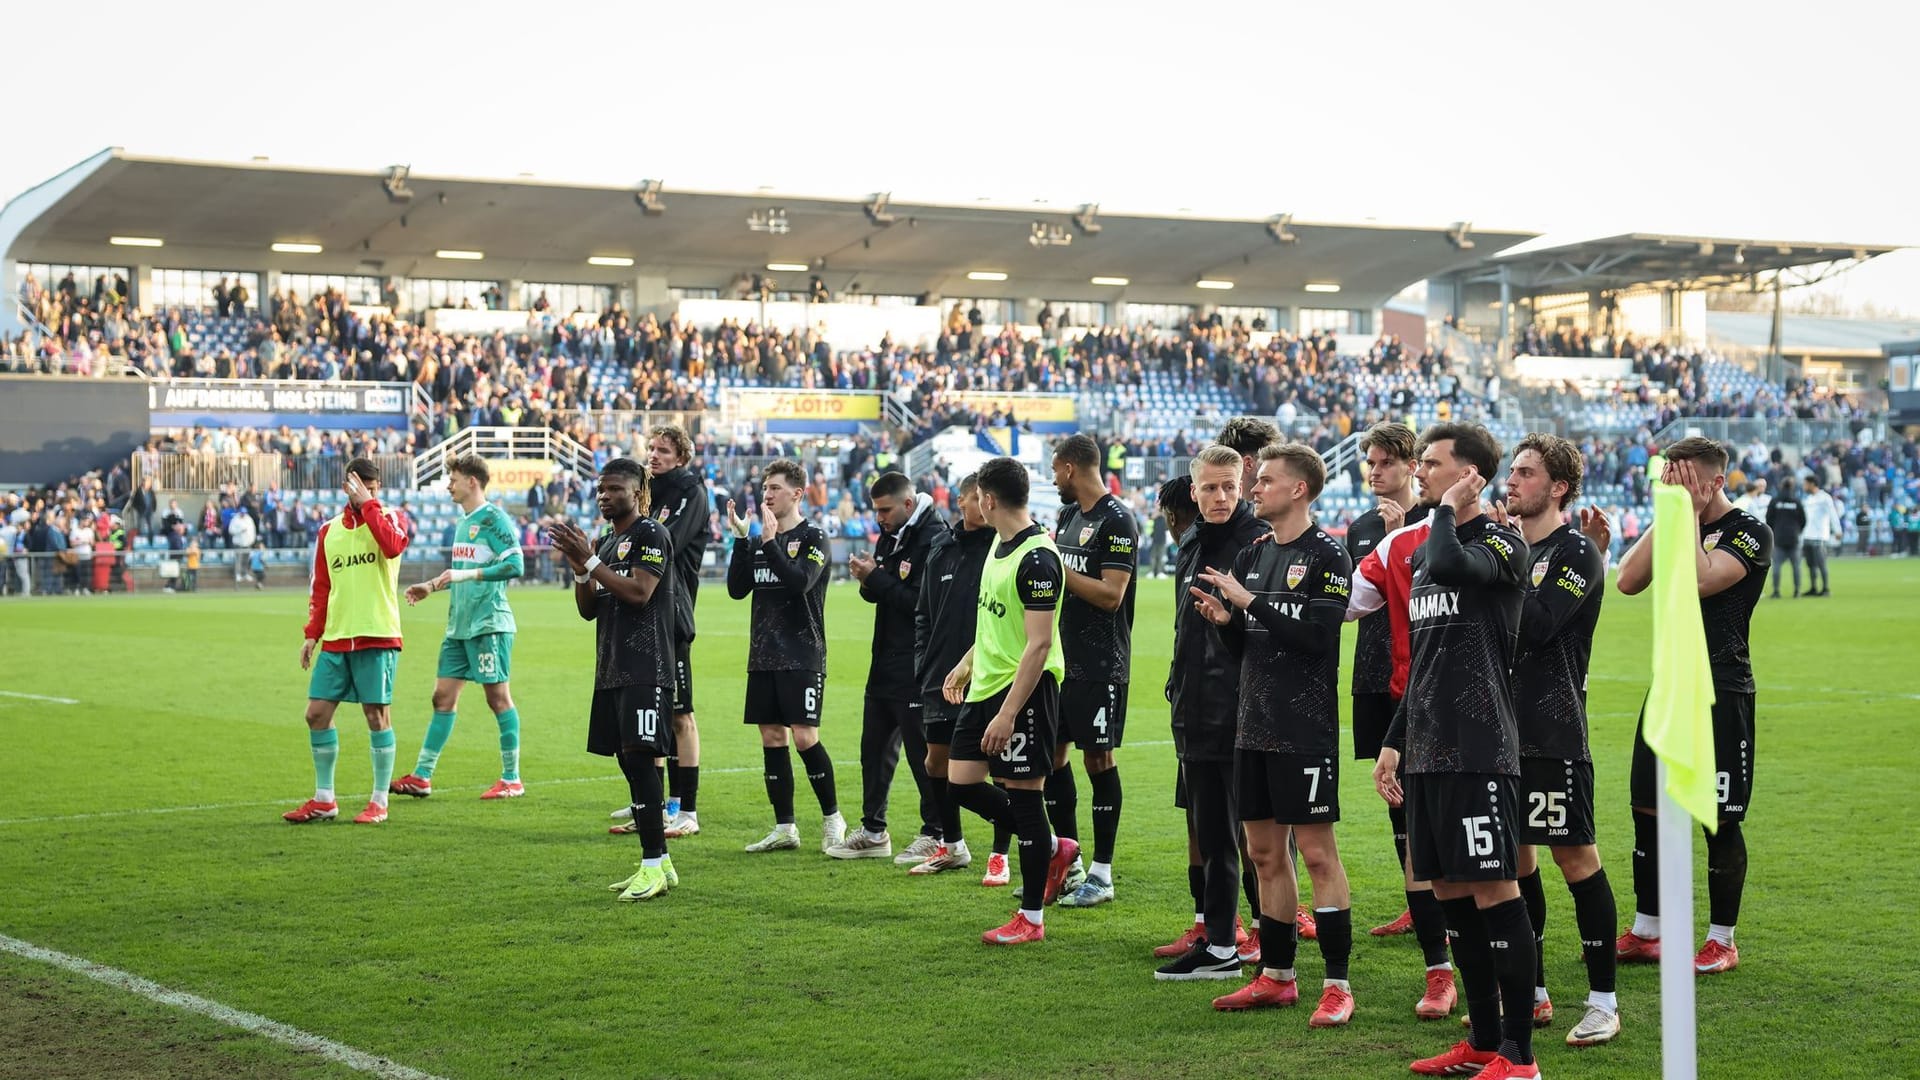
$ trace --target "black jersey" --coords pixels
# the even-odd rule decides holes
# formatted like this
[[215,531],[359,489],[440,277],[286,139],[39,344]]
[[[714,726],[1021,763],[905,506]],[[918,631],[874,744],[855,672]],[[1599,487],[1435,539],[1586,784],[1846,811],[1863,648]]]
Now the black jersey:
[[1749,644],[1751,615],[1762,595],[1773,554],[1773,534],[1767,525],[1736,507],[1718,519],[1701,525],[1701,545],[1709,552],[1727,551],[1746,566],[1745,578],[1713,596],[1701,598],[1700,603],[1715,689],[1738,693],[1755,693]]
[[1102,610],[1068,590],[1060,605],[1060,626],[1067,679],[1123,684],[1130,680],[1131,636],[1137,581],[1138,526],[1131,509],[1109,493],[1101,497],[1091,511],[1082,512],[1077,502],[1062,505],[1055,533],[1055,545],[1068,572],[1100,579],[1106,569],[1122,569],[1130,575],[1120,608],[1111,612]]
[[1219,630],[1224,644],[1242,659],[1235,748],[1276,753],[1322,755],[1334,753],[1338,742],[1339,702],[1338,677],[1340,636],[1350,589],[1351,564],[1343,546],[1314,524],[1292,542],[1281,544],[1270,533],[1238,552],[1232,573],[1256,598],[1244,611],[1230,607],[1233,619]]
[[[1358,619],[1351,685],[1352,694],[1389,693],[1393,674],[1391,615],[1383,607]],[[1350,562],[1354,567],[1384,539],[1388,532],[1378,510],[1374,508],[1356,518],[1349,525],[1345,538],[1346,547]],[[1428,509],[1423,503],[1407,509],[1404,525],[1414,524],[1425,519]]]
[[794,528],[758,542],[741,537],[734,541],[728,568],[728,592],[735,600],[752,596],[747,671],[802,671],[823,674],[825,670],[824,606],[827,587],[828,542],[824,533],[816,526],[804,520]]
[[1604,591],[1604,557],[1601,551],[1571,523],[1562,526],[1529,549],[1530,568],[1524,580],[1526,599],[1519,630],[1520,642],[1512,673],[1512,697],[1517,716],[1521,757],[1590,761],[1586,709],[1586,684],[1594,632],[1600,613]]
[[658,521],[641,515],[624,531],[609,530],[597,543],[596,553],[606,568],[624,577],[646,572],[659,579],[647,604],[637,607],[620,602],[601,583],[594,581],[596,637],[596,689],[635,686],[672,686],[676,659],[674,651],[677,583],[671,569],[671,538]]
[[1520,534],[1482,514],[1464,526],[1455,526],[1454,510],[1443,505],[1432,512],[1428,537],[1414,552],[1409,607],[1411,658],[1407,691],[1389,739],[1405,734],[1405,771],[1409,773],[1466,773],[1519,776],[1518,736],[1509,680],[1525,596],[1522,584],[1528,549]]
[[684,465],[651,478],[652,516],[667,529],[672,541],[677,590],[676,634],[681,642],[691,642],[695,636],[694,612],[700,574],[710,533],[709,495],[705,484]]

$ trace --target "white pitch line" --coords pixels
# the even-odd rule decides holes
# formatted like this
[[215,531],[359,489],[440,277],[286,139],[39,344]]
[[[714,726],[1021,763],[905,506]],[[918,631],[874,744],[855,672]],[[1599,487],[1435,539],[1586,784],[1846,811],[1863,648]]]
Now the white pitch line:
[[78,700],[64,697],[39,695],[35,694],[0,690],[0,697],[16,698],[65,705],[76,705],[82,703]]
[[[122,810],[0,819],[0,827],[18,825],[120,818],[136,815],[160,815],[280,806],[286,805],[290,799],[126,809]],[[625,779],[620,774],[604,776],[562,778],[537,782],[537,787],[591,782],[616,782]],[[707,775],[749,773],[762,771],[759,766],[702,770]],[[458,789],[463,792],[481,792],[485,788],[474,787]]]
[[0,934],[0,951],[55,966],[161,1004],[205,1016],[307,1053],[389,1080],[443,1080],[437,1076],[246,1011],[241,1010],[189,993],[170,989],[131,973]]

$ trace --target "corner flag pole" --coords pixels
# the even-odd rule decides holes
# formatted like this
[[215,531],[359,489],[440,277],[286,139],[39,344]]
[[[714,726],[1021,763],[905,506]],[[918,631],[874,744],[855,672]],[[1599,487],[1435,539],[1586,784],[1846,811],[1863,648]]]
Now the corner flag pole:
[[[1656,769],[1659,894],[1663,947],[1660,961],[1662,1080],[1695,1080],[1697,1073],[1695,975],[1688,947],[1693,939],[1693,819],[1667,791],[1667,763],[1656,756]],[[1670,947],[1675,941],[1682,944],[1678,949]]]

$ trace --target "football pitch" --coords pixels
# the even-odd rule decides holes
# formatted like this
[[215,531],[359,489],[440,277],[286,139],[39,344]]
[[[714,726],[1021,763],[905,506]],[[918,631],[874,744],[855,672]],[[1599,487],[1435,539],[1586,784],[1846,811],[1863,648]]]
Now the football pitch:
[[[1356,1020],[1344,1030],[1307,1029],[1322,963],[1314,943],[1301,943],[1299,1009],[1219,1015],[1207,1003],[1238,982],[1155,983],[1148,950],[1185,930],[1191,911],[1163,685],[1170,648],[1171,582],[1148,579],[1140,588],[1127,745],[1117,754],[1127,794],[1111,906],[1048,912],[1046,942],[1010,950],[983,947],[978,933],[1005,920],[1018,894],[979,886],[991,830],[967,816],[975,868],[921,880],[883,859],[838,863],[819,854],[817,809],[804,782],[796,792],[802,851],[745,855],[770,824],[755,730],[741,724],[747,605],[704,587],[694,668],[704,747],[699,836],[672,844],[682,886],[654,903],[618,905],[606,889],[639,859],[637,840],[607,835],[608,812],[627,798],[615,764],[583,752],[593,636],[561,589],[518,588],[513,686],[522,717],[525,799],[483,804],[477,797],[499,771],[494,722],[472,687],[426,801],[396,796],[389,824],[350,826],[370,780],[364,725],[351,705],[340,710],[340,822],[295,828],[278,816],[312,793],[298,656],[305,595],[298,591],[6,601],[0,614],[0,935],[80,957],[442,1077],[821,1076],[1393,1076],[1461,1036],[1456,1022],[1420,1024],[1411,1013],[1422,982],[1416,942],[1363,934],[1404,907],[1384,813],[1363,765],[1344,763],[1339,837],[1354,890]],[[1703,1077],[1915,1076],[1920,1050],[1909,1031],[1920,992],[1912,934],[1920,865],[1910,784],[1920,763],[1920,561],[1836,561],[1832,599],[1764,601],[1756,617],[1757,775],[1739,969],[1697,987]],[[0,954],[0,1076],[350,1076],[347,1068],[27,958]],[[1649,674],[1649,603],[1608,593],[1590,679],[1601,848],[1625,920],[1633,910],[1626,784],[1633,720]],[[1545,1075],[1638,1078],[1658,1076],[1658,972],[1623,967],[1619,991],[1626,1031],[1616,1044],[1576,1052],[1562,1043],[1587,991],[1569,897],[1546,858],[1547,970],[1559,1018],[1536,1042]],[[872,610],[839,584],[829,596],[830,672],[823,740],[834,756],[843,813],[859,816],[858,724]],[[395,701],[396,774],[410,771],[425,727],[444,597],[409,610]],[[910,841],[917,816],[911,776],[901,768],[891,806],[896,850]],[[1704,849],[1696,842],[1696,915],[1705,931]],[[1081,835],[1091,836],[1082,775]]]

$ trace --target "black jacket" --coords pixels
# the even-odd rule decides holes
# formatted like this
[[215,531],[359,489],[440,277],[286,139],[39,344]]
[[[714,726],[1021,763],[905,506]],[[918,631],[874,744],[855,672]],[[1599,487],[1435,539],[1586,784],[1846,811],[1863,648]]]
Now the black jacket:
[[932,538],[914,617],[914,669],[923,696],[940,695],[946,677],[974,643],[979,587],[985,561],[997,533],[990,526],[966,531],[958,518],[950,528],[943,529]]
[[1172,728],[1178,757],[1184,761],[1228,762],[1234,759],[1239,686],[1239,664],[1204,617],[1195,610],[1188,589],[1196,585],[1198,573],[1206,567],[1229,570],[1238,552],[1272,530],[1255,516],[1249,503],[1241,502],[1227,522],[1214,526],[1201,518],[1182,540],[1177,563],[1173,655],[1166,693],[1172,708]]
[[1776,546],[1791,546],[1798,543],[1806,522],[1806,514],[1799,494],[1790,480],[1770,501],[1765,517],[1765,523],[1773,532]]
[[947,531],[929,496],[918,495],[911,518],[895,533],[881,537],[874,551],[876,566],[861,585],[860,596],[875,605],[871,663],[866,688],[867,695],[888,700],[917,701],[922,696],[914,675],[915,614],[927,566],[928,552],[937,534]]
[[683,644],[695,638],[694,610],[700,572],[711,533],[708,491],[704,483],[683,465],[649,480],[651,513],[667,530],[670,536],[675,578],[675,636]]

